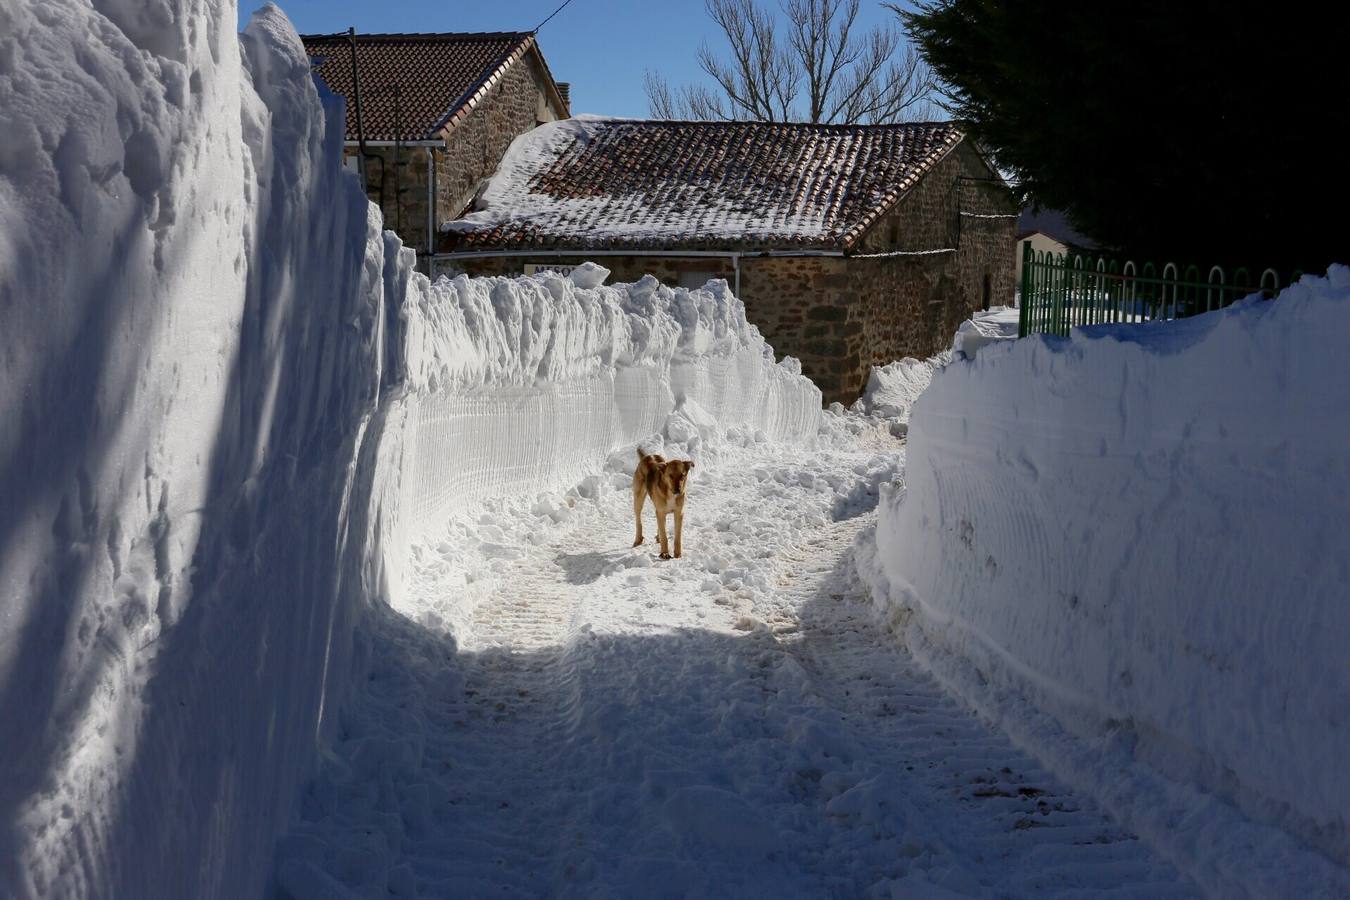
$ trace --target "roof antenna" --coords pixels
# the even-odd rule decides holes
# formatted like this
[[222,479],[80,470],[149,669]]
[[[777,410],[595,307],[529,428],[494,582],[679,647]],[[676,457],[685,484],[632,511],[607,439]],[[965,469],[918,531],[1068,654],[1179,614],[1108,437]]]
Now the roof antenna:
[[532,30],[531,34],[536,34],[549,21],[570,4],[573,0],[563,0],[565,1],[537,26]]

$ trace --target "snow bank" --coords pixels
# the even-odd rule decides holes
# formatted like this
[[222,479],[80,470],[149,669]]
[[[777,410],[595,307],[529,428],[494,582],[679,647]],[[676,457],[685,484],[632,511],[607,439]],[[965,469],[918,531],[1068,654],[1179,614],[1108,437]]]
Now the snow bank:
[[910,357],[872,368],[865,390],[854,406],[865,414],[883,417],[906,425],[909,421],[912,407],[922,393],[926,390],[936,371],[950,362],[951,353],[944,353],[926,360],[920,360]]
[[[821,395],[792,358],[775,365],[772,352],[723,280],[699,290],[671,289],[649,276],[635,284],[581,288],[573,278],[547,273],[527,278],[412,280],[405,315],[407,358],[402,492],[408,535],[439,525],[472,503],[498,496],[530,496],[549,488],[568,485],[603,468],[612,451],[664,430],[697,456],[709,421],[760,431],[772,440],[811,442],[820,421]],[[695,408],[700,423],[686,425]]]
[[369,568],[361,462],[381,376],[384,243],[359,186],[340,170],[342,112],[335,97],[318,95],[295,32],[273,6],[260,12],[241,37],[232,2],[182,4],[50,2],[0,5],[0,463],[0,896],[236,897],[262,894],[274,845],[359,658],[352,636]]
[[[1039,337],[984,348],[976,359],[942,369],[914,408],[904,488],[883,498],[874,547],[861,547],[863,568],[881,604],[897,613],[913,646],[975,703],[1104,794],[1130,827],[1155,836],[1203,883],[1222,894],[1284,896],[1344,892],[1347,874],[1285,835],[1307,842],[1343,865],[1349,861],[1350,784],[1341,771],[1350,753],[1350,669],[1345,663],[1350,637],[1350,453],[1350,362],[1343,350],[1350,269],[1334,267],[1325,279],[1306,278],[1270,303],[1255,300],[1182,322],[1080,329],[1069,340]],[[1079,763],[1054,731],[1058,726],[1126,749],[1118,767]],[[1197,789],[1145,790],[1155,769]],[[1040,729],[1015,721],[1026,700],[1049,715]]]

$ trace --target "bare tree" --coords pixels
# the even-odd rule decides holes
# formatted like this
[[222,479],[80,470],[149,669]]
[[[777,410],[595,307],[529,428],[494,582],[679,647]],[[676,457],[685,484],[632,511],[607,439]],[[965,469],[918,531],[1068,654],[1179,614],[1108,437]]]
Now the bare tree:
[[896,25],[873,27],[860,34],[856,24],[861,0],[780,0],[779,16],[752,0],[705,0],[707,12],[724,34],[730,57],[720,56],[705,44],[697,53],[698,64],[716,86],[686,85],[674,90],[660,74],[646,72],[645,85],[651,116],[669,119],[803,121],[828,124],[893,122],[908,119],[926,108],[935,83],[925,63],[905,41]]

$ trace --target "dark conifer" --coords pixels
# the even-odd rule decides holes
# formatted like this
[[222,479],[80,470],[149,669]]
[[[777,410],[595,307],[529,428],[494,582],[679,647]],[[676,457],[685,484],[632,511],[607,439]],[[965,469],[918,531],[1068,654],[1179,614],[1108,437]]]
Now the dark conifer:
[[1101,245],[1131,256],[1207,264],[1323,268],[1331,261],[1350,262],[1350,146],[1346,139],[1350,92],[1342,44],[1350,31],[1346,4],[1227,3],[1144,0],[1129,3],[933,0],[910,12],[895,7],[945,88],[948,107],[989,150],[1033,203],[1066,211],[1073,224]]

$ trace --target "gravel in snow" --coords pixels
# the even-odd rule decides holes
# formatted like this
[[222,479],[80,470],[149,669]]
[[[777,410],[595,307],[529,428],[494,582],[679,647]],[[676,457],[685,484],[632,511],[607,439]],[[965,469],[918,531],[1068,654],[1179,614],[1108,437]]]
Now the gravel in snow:
[[[419,547],[407,609],[383,612],[374,633],[375,674],[346,715],[343,735],[304,799],[302,821],[282,844],[280,882],[295,896],[1068,896],[1109,891],[1121,897],[1191,896],[1194,892],[1171,867],[948,696],[875,621],[850,557],[854,538],[874,519],[877,485],[898,470],[904,447],[879,428],[856,427],[823,451],[767,443],[725,447],[690,480],[684,559],[659,562],[653,542],[631,550],[632,518],[624,471],[589,480],[586,493],[483,507],[475,521],[452,523],[449,539]],[[452,552],[468,533],[486,534],[471,554]],[[435,625],[455,618],[454,605],[463,619],[453,636]]]

